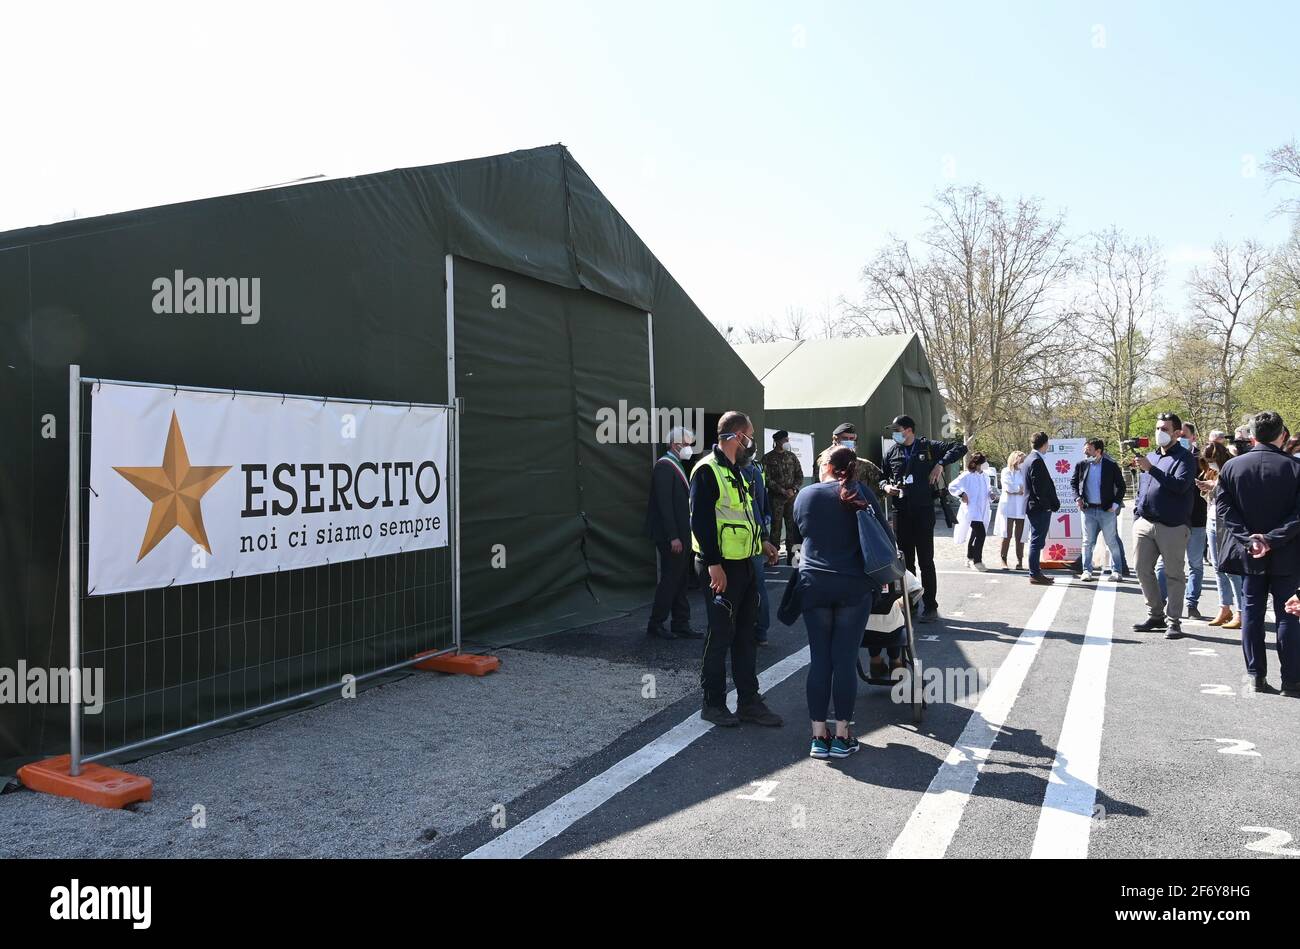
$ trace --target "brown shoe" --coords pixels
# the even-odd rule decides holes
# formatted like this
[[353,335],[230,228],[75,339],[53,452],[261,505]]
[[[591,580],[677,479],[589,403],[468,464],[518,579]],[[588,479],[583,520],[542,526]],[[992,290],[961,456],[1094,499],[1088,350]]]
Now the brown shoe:
[[1215,618],[1209,622],[1208,626],[1216,627],[1221,626],[1228,621],[1232,619],[1233,615],[1233,611],[1229,608],[1225,607],[1220,607],[1219,611]]
[[1242,618],[1240,612],[1234,614],[1232,620],[1221,625],[1222,629],[1238,630],[1242,628]]
[[1032,585],[1054,585],[1054,579],[1044,575],[1038,575],[1036,576],[1031,576],[1028,582]]

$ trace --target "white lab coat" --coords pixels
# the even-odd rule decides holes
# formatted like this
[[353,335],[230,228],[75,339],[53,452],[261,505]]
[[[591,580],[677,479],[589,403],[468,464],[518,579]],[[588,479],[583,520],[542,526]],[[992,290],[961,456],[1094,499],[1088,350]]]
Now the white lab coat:
[[[1004,468],[1001,476],[1002,488],[993,536],[1003,538],[1008,537],[1008,519],[1024,519],[1026,514],[1027,494],[1025,493],[1028,458],[1017,470],[1013,471],[1010,467]],[[1022,537],[1028,541],[1028,530],[1022,527]],[[1020,489],[1020,494],[1009,494],[1010,489]]]
[[968,541],[970,534],[970,525],[975,521],[984,521],[986,533],[991,519],[991,494],[987,477],[982,471],[966,471],[949,485],[949,491],[955,498],[965,494],[968,498],[960,506],[957,524],[954,530],[954,543],[961,545]]

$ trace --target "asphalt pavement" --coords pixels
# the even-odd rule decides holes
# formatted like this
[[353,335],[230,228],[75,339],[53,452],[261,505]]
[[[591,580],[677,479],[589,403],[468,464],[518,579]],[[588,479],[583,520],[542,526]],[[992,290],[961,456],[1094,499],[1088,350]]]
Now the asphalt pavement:
[[[1239,635],[1187,620],[1182,641],[1131,629],[1148,615],[1137,581],[1084,583],[1059,571],[1055,587],[1032,586],[1023,572],[970,572],[948,542],[940,542],[940,623],[917,626],[923,669],[945,673],[919,727],[891,689],[860,683],[853,728],[864,748],[846,761],[828,762],[808,758],[809,725],[805,702],[806,640],[802,627],[775,626],[760,659],[766,702],[787,721],[783,728],[716,728],[698,720],[698,691],[514,804],[509,826],[480,821],[431,849],[429,856],[469,857],[1297,857],[1300,828],[1300,699],[1254,695],[1245,679]],[[524,647],[541,651],[577,651],[635,662],[642,640],[571,634],[538,640]],[[1200,609],[1211,616],[1218,602],[1209,570]],[[769,571],[769,589],[778,597],[786,570]],[[1271,677],[1276,685],[1278,665],[1270,631]],[[667,647],[689,653],[699,644],[684,642]]]

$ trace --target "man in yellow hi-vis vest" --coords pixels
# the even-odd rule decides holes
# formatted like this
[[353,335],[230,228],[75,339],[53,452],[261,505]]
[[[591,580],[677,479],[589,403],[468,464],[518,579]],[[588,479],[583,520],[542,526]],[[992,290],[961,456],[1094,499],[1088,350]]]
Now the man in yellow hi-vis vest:
[[[693,469],[690,489],[692,542],[706,599],[708,630],[705,642],[701,682],[704,695],[701,718],[720,726],[737,726],[742,720],[769,726],[780,726],[783,720],[765,706],[760,697],[756,666],[756,625],[759,603],[759,584],[765,582],[761,571],[755,569],[754,558],[764,554],[769,564],[777,563],[777,550],[766,540],[766,528],[755,515],[752,488],[741,470],[754,455],[753,425],[745,414],[733,411],[724,414],[718,424],[718,442]],[[736,714],[726,707],[726,657],[730,650],[733,681],[739,696]]]

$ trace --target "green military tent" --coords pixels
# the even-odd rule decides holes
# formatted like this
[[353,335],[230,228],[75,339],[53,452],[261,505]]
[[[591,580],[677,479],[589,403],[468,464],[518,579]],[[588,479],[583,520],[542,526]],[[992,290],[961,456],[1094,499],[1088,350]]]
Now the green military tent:
[[765,388],[764,426],[812,435],[817,452],[829,445],[834,428],[847,421],[855,425],[859,436],[858,455],[881,463],[881,434],[894,417],[903,413],[915,419],[918,433],[935,438],[943,437],[948,411],[937,386],[920,340],[915,334],[785,341],[736,345],[737,351]]
[[[0,667],[67,664],[67,550],[64,541],[68,456],[66,418],[69,364],[79,364],[85,377],[360,399],[445,403],[449,397],[449,339],[454,337],[454,394],[462,400],[462,590],[465,635],[495,640],[590,622],[649,597],[655,574],[652,546],[641,538],[653,445],[598,436],[598,414],[625,408],[698,410],[712,417],[729,408],[753,409],[761,425],[762,386],[563,146],[557,145],[472,160],[299,184],[0,233],[0,436],[6,449],[0,480]],[[194,656],[217,655],[217,669],[179,669],[175,696],[163,682],[125,712],[124,734],[145,719],[191,724],[168,703],[185,699],[186,682],[202,676],[220,708],[232,674],[210,629],[234,623],[247,578],[211,582],[190,610],[195,585],[151,593],[144,612],[93,603],[127,648],[142,616],[168,616],[166,635],[194,640]],[[393,651],[430,645],[424,634],[397,621],[422,587],[393,580],[361,599],[346,593],[355,563],[309,569],[269,606],[284,623],[254,627],[250,636],[289,636],[285,648],[297,648],[305,621],[359,624],[378,616],[410,639],[384,645]],[[189,275],[261,278],[260,314],[255,324],[226,316],[155,313],[152,282],[179,271]],[[0,705],[0,774],[16,761],[67,747],[66,709]],[[294,695],[305,685],[299,666],[276,659],[256,682],[275,694]],[[320,666],[313,681],[334,681],[345,667]],[[446,281],[450,273],[454,321],[448,332]]]

